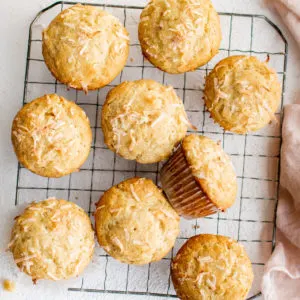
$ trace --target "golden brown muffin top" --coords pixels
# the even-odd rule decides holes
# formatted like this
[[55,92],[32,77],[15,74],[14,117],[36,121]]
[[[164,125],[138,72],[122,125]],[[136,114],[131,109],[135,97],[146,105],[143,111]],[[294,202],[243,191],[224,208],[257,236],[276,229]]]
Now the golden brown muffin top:
[[152,80],[136,80],[138,81],[124,82],[111,90],[107,96],[105,103],[102,110],[102,126],[105,142],[110,149],[126,159],[135,160],[140,163],[154,163],[162,160],[168,157],[171,153],[174,147],[185,135],[189,124],[182,101],[178,97],[172,87],[168,87]]
[[242,134],[260,129],[270,122],[274,118],[274,114],[280,102],[281,92],[281,87],[276,72],[269,67],[266,63],[259,61],[256,57],[250,56],[231,56],[219,62],[207,77],[204,92],[205,103],[213,118],[217,122],[226,130]]
[[94,244],[94,234],[90,220],[87,214],[78,206],[74,203],[52,198],[36,203],[31,203],[16,220],[12,230],[11,239],[9,246],[11,252],[18,267],[24,272],[30,276],[34,282],[39,279],[46,279],[55,280],[66,279],[79,275],[91,260],[93,254]]
[[234,240],[224,236],[206,234],[202,234],[190,238],[181,248],[173,260],[171,268],[172,280],[179,299],[197,300],[202,299],[208,300],[212,299],[225,300],[231,300],[229,299],[240,300],[245,299],[251,287],[253,279],[253,273],[251,263],[243,246]]
[[129,53],[129,36],[127,31],[117,18],[97,7],[93,6],[77,4],[61,12],[50,24],[43,32],[43,53],[46,64],[51,72],[59,81],[77,89],[86,90],[97,89],[109,83],[120,73],[124,66]]
[[181,73],[193,70],[207,63],[218,51],[221,39],[221,33],[219,17],[210,0],[151,0],[142,12],[139,27],[139,38],[144,56],[153,64],[162,70],[171,73]]
[[84,163],[89,154],[92,138],[92,134],[89,121],[84,111],[78,105],[55,94],[49,94],[36,99],[24,106],[18,113],[13,121],[12,130],[12,140],[15,151],[20,163],[33,172],[42,176],[49,177],[60,177],[75,171]]
[[129,264],[145,264],[159,260],[165,256],[174,245],[176,238],[179,233],[179,217],[163,195],[161,190],[149,179],[143,178],[132,178],[122,182],[106,191],[97,204],[97,208],[95,214],[95,226],[99,244],[103,247],[106,252],[116,259]]
[[201,187],[210,199],[219,209],[224,210],[231,206],[235,200],[237,192],[237,181],[235,171],[230,158],[224,151],[221,146],[209,138],[208,137],[192,134],[183,139],[182,145],[186,158],[194,176],[195,176]]

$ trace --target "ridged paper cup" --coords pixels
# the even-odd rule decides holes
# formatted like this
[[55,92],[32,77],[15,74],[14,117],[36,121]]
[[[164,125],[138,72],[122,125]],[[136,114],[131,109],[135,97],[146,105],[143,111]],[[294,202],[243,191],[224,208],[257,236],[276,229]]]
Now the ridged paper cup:
[[218,207],[212,202],[202,188],[199,181],[197,179],[193,174],[186,158],[182,145],[179,146],[179,147],[169,159],[160,171],[162,188],[167,196],[170,203],[177,212],[180,215],[186,218],[198,218],[213,214],[219,211]]

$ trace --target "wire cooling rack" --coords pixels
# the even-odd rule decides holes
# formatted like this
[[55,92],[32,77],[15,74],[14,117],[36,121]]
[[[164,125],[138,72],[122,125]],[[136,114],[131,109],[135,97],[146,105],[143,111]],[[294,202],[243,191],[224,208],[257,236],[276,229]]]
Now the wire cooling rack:
[[[197,126],[199,134],[204,134],[216,140],[220,140],[226,152],[231,156],[237,172],[239,188],[238,198],[234,206],[225,213],[221,213],[196,220],[181,219],[181,232],[172,251],[162,261],[143,266],[124,265],[106,255],[102,249],[98,246],[92,262],[83,274],[72,285],[68,290],[101,293],[145,295],[168,297],[176,297],[170,278],[170,261],[184,242],[191,236],[201,233],[222,234],[236,239],[245,246],[253,265],[255,279],[248,299],[254,299],[260,295],[260,285],[264,264],[273,250],[275,239],[275,216],[279,186],[279,158],[281,139],[282,108],[284,101],[285,80],[288,46],[286,40],[277,26],[264,16],[227,13],[220,13],[223,37],[219,54],[205,66],[195,71],[177,75],[171,75],[158,70],[143,58],[137,36],[137,28],[142,7],[95,4],[109,11],[123,22],[130,34],[130,54],[126,66],[120,75],[109,85],[97,91],[93,91],[86,95],[81,92],[67,89],[53,78],[44,64],[41,49],[41,31],[59,12],[76,3],[60,1],[42,10],[30,24],[23,104],[46,93],[56,93],[74,101],[84,109],[89,117],[93,132],[93,144],[89,158],[79,172],[59,179],[49,179],[35,175],[19,165],[16,186],[16,205],[44,199],[53,196],[73,201],[85,209],[93,219],[92,214],[95,209],[95,203],[106,189],[123,180],[134,176],[149,177],[159,184],[159,170],[162,164],[142,165],[119,158],[105,146],[100,125],[100,113],[107,92],[122,81],[150,78],[162,83],[172,85],[185,104],[185,108],[192,123]],[[220,127],[213,123],[203,105],[202,97],[204,78],[217,62],[224,57],[238,54],[254,55],[263,60],[270,56],[270,65],[275,68],[282,83],[282,99],[280,107],[276,114],[277,122],[253,134],[237,135],[223,131]]]

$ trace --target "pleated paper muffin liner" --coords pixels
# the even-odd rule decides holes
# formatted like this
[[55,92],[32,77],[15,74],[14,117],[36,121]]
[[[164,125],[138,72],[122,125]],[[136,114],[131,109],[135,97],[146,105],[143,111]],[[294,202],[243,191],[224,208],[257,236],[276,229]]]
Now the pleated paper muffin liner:
[[170,203],[177,212],[180,215],[186,218],[198,218],[213,214],[219,211],[217,207],[209,198],[203,190],[200,184],[192,173],[191,169],[188,163],[181,145],[179,147],[169,159],[163,167],[160,172],[162,187]]

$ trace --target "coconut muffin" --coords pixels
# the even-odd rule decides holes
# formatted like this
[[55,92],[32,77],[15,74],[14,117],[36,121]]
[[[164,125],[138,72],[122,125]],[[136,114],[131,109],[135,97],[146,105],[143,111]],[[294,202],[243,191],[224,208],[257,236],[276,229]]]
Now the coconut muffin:
[[12,142],[19,162],[31,171],[39,175],[47,177],[60,177],[78,170],[88,157],[92,140],[92,132],[90,127],[90,123],[84,111],[78,105],[55,94],[49,94],[36,99],[26,105],[19,111],[14,120],[12,126]]
[[220,145],[207,137],[193,134],[184,138],[181,144],[172,156],[163,167],[161,170],[161,179],[162,187],[174,209],[181,215],[187,218],[194,218],[203,217],[220,211],[224,211],[234,204],[237,192],[237,181],[235,171],[229,156],[224,152]]
[[210,0],[151,0],[142,12],[138,30],[139,38],[143,54],[153,65],[166,72],[171,73],[181,73],[191,71],[205,64],[218,53],[221,40],[221,31],[219,17]]
[[122,70],[126,62],[129,51],[129,36],[127,31],[117,18],[97,7],[85,5],[77,4],[63,11],[57,16],[43,32],[43,37],[42,50],[45,62],[50,71],[57,80],[73,88],[86,91],[100,88],[106,85],[114,79]]
[[96,205],[95,220],[95,227],[99,243],[109,255],[124,263],[141,265],[160,260],[171,250],[179,233],[179,217],[169,204],[163,195],[161,190],[149,179],[143,178],[132,178],[122,182],[106,191]]
[[124,82],[111,90],[108,94],[102,110],[102,128],[104,135],[104,141],[110,149],[126,159],[135,160],[140,163],[153,163],[158,162],[168,157],[171,153],[173,148],[185,135],[189,124],[182,101],[178,97],[172,87],[164,86],[152,80],[139,80],[130,82]]
[[172,262],[171,269],[172,280],[177,294],[180,299],[198,300],[201,299],[212,299],[227,300],[231,299],[240,300],[245,299],[251,287],[254,275],[253,274],[251,263],[243,246],[237,242],[227,237],[207,234],[202,234],[190,238],[181,248]]
[[81,273],[91,260],[94,249],[94,234],[90,220],[87,214],[78,206],[74,203],[59,199],[50,198],[38,203],[31,203],[20,216],[16,217],[11,236],[11,240],[8,246],[13,255],[15,262],[21,271],[31,276],[34,282],[41,279],[57,280],[66,279],[77,276]]
[[281,87],[276,72],[269,67],[266,63],[259,61],[256,57],[250,56],[231,56],[220,61],[210,73],[206,79],[204,94],[205,103],[214,121],[218,123],[226,130],[236,133],[243,134],[259,130],[275,118],[274,114],[279,105],[281,97]]

